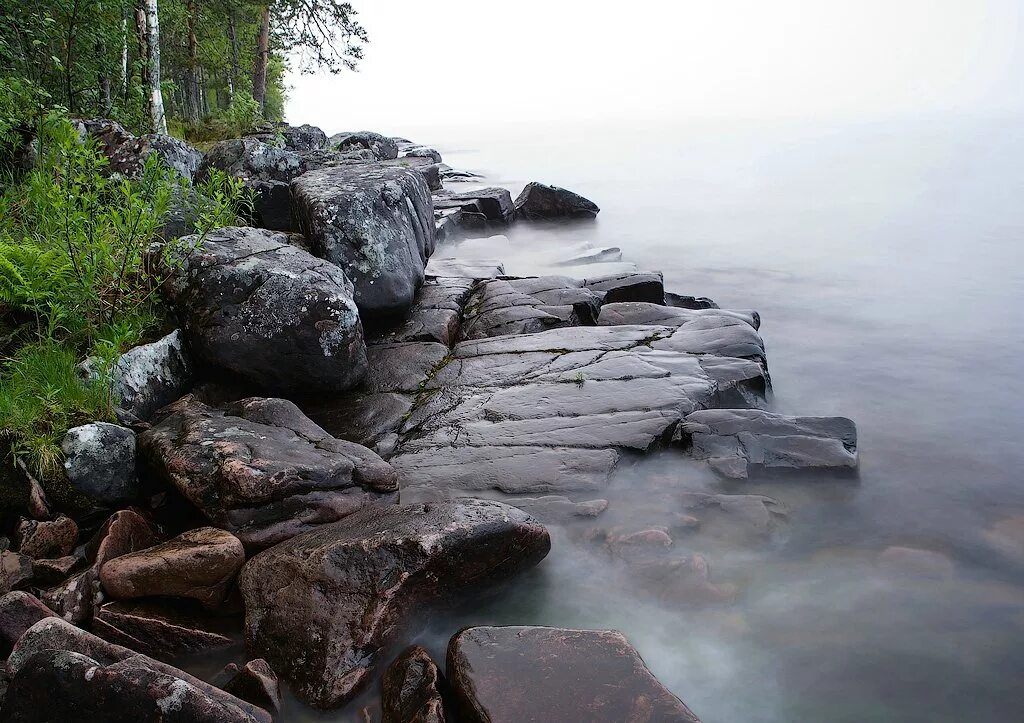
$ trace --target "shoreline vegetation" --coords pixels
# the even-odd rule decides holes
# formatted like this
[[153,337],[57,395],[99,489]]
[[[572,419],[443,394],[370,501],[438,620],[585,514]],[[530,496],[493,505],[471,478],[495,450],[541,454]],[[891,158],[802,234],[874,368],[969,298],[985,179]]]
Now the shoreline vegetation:
[[[140,4],[12,4],[0,36],[0,166],[0,456],[0,652],[5,658],[0,717],[10,721],[98,720],[271,722],[285,694],[319,710],[341,709],[380,687],[358,714],[371,721],[574,720],[584,709],[595,720],[699,721],[682,700],[654,677],[635,648],[617,631],[480,625],[452,632],[443,671],[431,651],[410,644],[425,609],[496,590],[553,554],[551,529],[573,519],[598,520],[610,504],[598,495],[631,458],[658,450],[692,460],[725,479],[799,470],[850,477],[858,465],[856,427],[845,417],[786,417],[769,411],[771,383],[757,312],[720,309],[711,299],[667,292],[660,272],[609,268],[618,249],[564,250],[578,276],[507,276],[500,263],[459,257],[459,242],[518,224],[592,224],[601,208],[570,190],[533,181],[517,196],[446,164],[435,149],[368,131],[337,133],[282,123],[286,56],[305,68],[354,69],[367,38],[349,5],[332,1],[205,5],[148,0]],[[746,537],[766,532],[782,507],[766,496],[690,494],[675,527],[592,526],[585,537],[633,587],[679,606],[729,605],[738,590],[712,578],[707,559],[671,548],[679,524],[694,530],[707,510],[722,510]],[[201,680],[175,665],[196,654],[227,664],[219,675]]]

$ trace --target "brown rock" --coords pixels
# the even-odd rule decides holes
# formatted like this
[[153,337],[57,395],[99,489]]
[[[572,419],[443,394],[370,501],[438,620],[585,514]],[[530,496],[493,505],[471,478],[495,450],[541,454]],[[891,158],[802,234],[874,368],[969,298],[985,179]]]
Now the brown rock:
[[262,657],[247,662],[241,669],[236,664],[230,664],[224,671],[232,673],[232,678],[222,687],[225,691],[241,699],[267,710],[280,711],[281,699],[281,693],[278,678],[267,662]]
[[33,583],[43,586],[54,585],[66,579],[77,565],[81,562],[83,558],[73,555],[52,559],[39,559],[34,561],[33,570]]
[[187,608],[162,602],[151,601],[143,603],[114,602],[105,604],[97,610],[92,623],[93,632],[106,640],[163,660],[170,659],[178,655],[228,648],[241,642],[240,628],[229,618],[215,618]]
[[236,575],[244,563],[245,555],[241,542],[230,533],[211,526],[186,532],[162,544],[120,556],[105,563],[100,570],[100,579],[104,589],[112,598],[119,599],[159,596],[193,598],[209,608],[215,608],[224,602]]
[[624,636],[616,631],[595,631],[534,627],[476,627],[463,630],[452,638],[448,647],[447,671],[462,720],[468,723],[519,723],[523,721],[585,721],[589,723],[699,723],[695,714],[656,679]]
[[57,613],[63,619],[75,625],[82,625],[87,623],[92,619],[95,608],[100,599],[99,581],[95,567],[90,567],[73,575],[61,584],[42,593],[42,601]]
[[249,650],[267,659],[301,699],[323,708],[333,708],[353,698],[387,644],[392,643],[413,611],[473,587],[493,583],[540,562],[551,547],[547,530],[521,510],[493,501],[465,499],[421,505],[368,507],[336,523],[320,527],[275,546],[251,559],[241,573],[240,584],[246,607],[246,639]]
[[382,706],[383,710],[382,723],[444,723],[446,719],[440,689],[443,684],[439,669],[426,650],[418,646],[413,646],[400,655],[388,668],[383,678]]
[[42,521],[22,519],[19,524],[17,532],[17,538],[19,542],[19,551],[23,554],[34,559],[47,558],[57,558],[69,555],[74,548],[78,538],[78,525],[70,518],[62,515],[53,521]]
[[134,509],[129,508],[115,513],[111,515],[86,546],[87,559],[99,569],[106,562],[127,553],[153,546],[160,541],[159,533],[147,518]]
[[20,591],[12,591],[0,597],[0,658],[6,658],[10,653],[14,645],[26,630],[41,619],[54,616],[54,613],[34,596],[26,592]]
[[33,572],[33,561],[28,557],[18,553],[5,550],[0,552],[0,594],[4,594],[16,588],[31,579]]

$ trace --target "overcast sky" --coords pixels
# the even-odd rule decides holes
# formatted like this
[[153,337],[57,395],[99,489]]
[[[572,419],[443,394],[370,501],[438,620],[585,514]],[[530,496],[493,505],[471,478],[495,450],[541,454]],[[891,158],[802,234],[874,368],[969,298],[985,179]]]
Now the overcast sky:
[[393,129],[425,125],[598,118],[652,120],[686,117],[837,116],[880,116],[922,111],[1024,112],[1024,0],[570,0],[351,0],[371,38],[359,73],[293,77],[288,116],[291,122],[313,122],[330,131],[360,128]]

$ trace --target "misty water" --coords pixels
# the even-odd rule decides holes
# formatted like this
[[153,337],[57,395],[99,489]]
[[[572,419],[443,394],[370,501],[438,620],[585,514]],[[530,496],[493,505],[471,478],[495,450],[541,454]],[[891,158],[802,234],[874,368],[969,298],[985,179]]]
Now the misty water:
[[[820,721],[1024,721],[1024,525],[1022,360],[1024,356],[1024,203],[1024,126],[1019,121],[946,118],[859,123],[717,122],[622,127],[525,125],[491,128],[387,129],[438,148],[450,165],[483,173],[487,183],[518,190],[531,179],[573,188],[603,207],[597,222],[554,226],[517,224],[496,238],[440,248],[438,254],[501,259],[508,274],[567,273],[553,263],[580,246],[620,247],[624,261],[664,272],[667,290],[713,298],[724,308],[759,310],[774,389],[772,408],[785,413],[851,416],[859,428],[860,470],[853,477],[811,473],[726,483],[675,451],[628,461],[607,490],[574,496],[611,502],[603,516],[552,526],[553,549],[542,565],[490,594],[420,620],[414,637],[442,660],[447,640],[460,626],[475,624],[530,624],[622,629],[658,677],[708,723]],[[723,599],[651,589],[594,539],[594,529],[668,529],[674,554],[706,560]],[[688,529],[680,499],[686,490],[769,495],[784,504],[789,514],[757,533],[725,521]],[[892,546],[931,551],[929,555],[881,554]],[[323,719],[291,704],[289,719]],[[359,704],[325,718],[348,720]]]

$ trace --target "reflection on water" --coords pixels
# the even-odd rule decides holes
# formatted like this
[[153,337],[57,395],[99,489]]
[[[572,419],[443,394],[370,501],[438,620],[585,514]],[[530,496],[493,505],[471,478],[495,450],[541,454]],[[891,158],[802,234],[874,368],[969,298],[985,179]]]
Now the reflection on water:
[[[442,660],[447,639],[462,625],[529,624],[622,629],[656,674],[708,723],[820,721],[1024,721],[1024,452],[1021,443],[1024,397],[1019,366],[1024,356],[1024,162],[1024,123],[934,118],[862,125],[706,124],[656,128],[533,128],[409,130],[408,136],[436,146],[453,166],[479,171],[515,192],[530,179],[563,185],[594,199],[603,209],[598,221],[565,227],[518,224],[502,239],[466,241],[459,255],[502,259],[509,274],[589,272],[553,265],[570,246],[619,247],[626,262],[664,271],[667,289],[712,297],[725,308],[754,308],[761,312],[778,412],[851,416],[859,426],[861,467],[855,478],[806,475],[726,483],[674,452],[627,464],[607,490],[574,499],[607,498],[609,508],[598,517],[570,517],[552,526],[553,551],[538,568],[454,610],[426,615],[417,638]],[[358,720],[358,708],[376,698],[373,690],[353,707],[323,717],[290,704],[287,720]],[[726,509],[702,495],[766,495]],[[650,569],[673,569],[678,585],[665,585]]]

